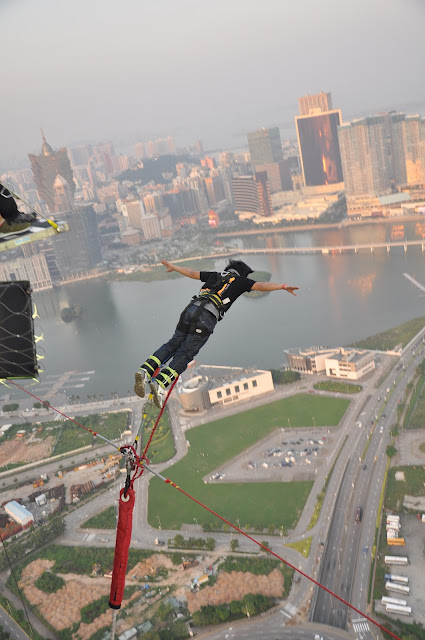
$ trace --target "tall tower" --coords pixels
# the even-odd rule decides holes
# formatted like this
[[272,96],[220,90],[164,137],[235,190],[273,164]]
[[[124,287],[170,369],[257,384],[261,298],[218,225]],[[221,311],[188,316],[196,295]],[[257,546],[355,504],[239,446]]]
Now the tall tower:
[[385,116],[369,116],[341,126],[338,129],[341,152],[342,165],[347,198],[359,196],[377,196],[386,194],[391,191],[389,164],[389,158],[387,150]]
[[273,127],[268,129],[264,128],[248,134],[247,136],[252,165],[255,167],[259,165],[271,164],[279,161],[283,159],[282,148],[279,127]]
[[34,180],[41,198],[47,205],[51,212],[55,212],[55,199],[54,184],[58,174],[64,178],[67,182],[70,190],[71,204],[74,200],[75,186],[73,178],[73,173],[68,156],[67,149],[64,147],[55,152],[50,145],[46,141],[43,130],[41,130],[42,138],[42,149],[40,155],[28,154],[33,174]]
[[341,111],[332,109],[331,95],[322,93],[317,95],[301,97],[299,101],[301,115],[295,118],[303,178],[304,183],[306,187],[325,187],[329,185],[333,188],[342,188],[343,177],[337,127],[341,124]]
[[307,115],[315,113],[326,112],[332,110],[332,103],[331,94],[322,92],[321,93],[312,95],[308,95],[299,98],[299,103],[300,115]]

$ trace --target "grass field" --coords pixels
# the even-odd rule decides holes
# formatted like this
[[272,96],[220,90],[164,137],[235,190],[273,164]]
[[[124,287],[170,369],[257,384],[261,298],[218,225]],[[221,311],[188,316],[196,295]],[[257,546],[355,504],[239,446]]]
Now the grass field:
[[[408,466],[404,467],[390,468],[388,475],[388,481],[385,499],[384,503],[385,507],[397,513],[402,507],[404,495],[419,496],[424,496],[425,476],[425,468],[422,466],[415,467]],[[405,476],[405,481],[395,481],[395,471],[403,471]]]
[[323,381],[314,384],[314,388],[318,390],[323,390],[333,392],[351,394],[360,392],[362,390],[362,386],[360,385],[343,382],[327,381]]
[[[339,423],[349,404],[349,400],[340,398],[329,398],[307,394],[300,394],[192,429],[185,434],[190,444],[187,456],[167,470],[167,476],[188,492],[193,492],[194,496],[231,521],[239,520],[245,529],[259,529],[274,524],[276,529],[283,525],[287,529],[294,527],[301,513],[312,486],[312,482],[228,484],[224,483],[204,484],[201,480],[216,468],[279,427],[288,428],[288,419],[292,428],[307,426],[311,428],[313,415],[317,426],[331,426]],[[163,528],[179,530],[184,523],[192,524],[197,520],[199,524],[215,523],[215,517],[169,486],[155,478],[150,482],[148,519],[151,526],[158,527],[160,521]]]
[[[175,452],[175,448],[168,411],[167,409],[163,414],[159,422],[150,446],[148,455],[150,462],[155,463],[165,462],[174,456]],[[146,416],[142,436],[142,452],[146,445],[152,432],[153,427],[159,414],[159,409],[152,405],[146,406]]]
[[116,509],[114,506],[110,506],[94,516],[90,518],[81,524],[81,528],[111,529],[115,530],[117,526]]
[[405,428],[411,428],[415,429],[424,427],[425,423],[425,374],[422,374],[416,384],[416,390],[413,394],[410,402],[411,408],[411,414],[408,410],[404,425]]
[[402,344],[403,347],[407,345],[410,340],[422,329],[425,324],[425,317],[420,317],[407,322],[394,328],[384,331],[372,336],[356,342],[354,345],[350,345],[358,348],[382,350],[392,350],[397,344]]

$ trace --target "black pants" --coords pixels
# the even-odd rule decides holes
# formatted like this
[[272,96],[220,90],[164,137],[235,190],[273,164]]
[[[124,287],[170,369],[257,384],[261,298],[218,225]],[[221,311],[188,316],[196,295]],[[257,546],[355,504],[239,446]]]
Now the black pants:
[[[214,330],[217,320],[213,313],[203,309],[200,314],[195,327],[203,330],[202,335],[195,333],[185,333],[177,329],[171,339],[160,347],[153,355],[163,363],[173,356],[171,361],[168,365],[179,374],[183,373],[186,369],[189,363],[204,345]],[[190,325],[193,317],[200,309],[197,305],[192,304],[186,308],[181,317],[181,321]]]
[[11,195],[7,188],[0,183],[0,215],[6,220],[12,223],[19,213],[15,199]]

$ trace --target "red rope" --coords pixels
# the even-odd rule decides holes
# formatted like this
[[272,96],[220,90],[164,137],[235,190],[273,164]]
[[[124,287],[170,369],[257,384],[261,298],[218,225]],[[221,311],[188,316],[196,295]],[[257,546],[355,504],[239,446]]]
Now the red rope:
[[226,519],[185,491],[169,479],[165,479],[165,483],[171,485],[184,495],[215,516],[230,526],[244,536],[297,572],[323,590],[340,601],[354,611],[362,616],[376,626],[387,633],[396,640],[401,640],[401,639],[372,618],[326,587],[312,577],[305,573],[277,554],[248,534]]
[[152,440],[157,427],[164,411],[169,397],[176,383],[178,378],[176,378],[170,387],[164,403],[162,407],[155,423],[148,441],[141,456],[141,460],[146,460],[146,455]]

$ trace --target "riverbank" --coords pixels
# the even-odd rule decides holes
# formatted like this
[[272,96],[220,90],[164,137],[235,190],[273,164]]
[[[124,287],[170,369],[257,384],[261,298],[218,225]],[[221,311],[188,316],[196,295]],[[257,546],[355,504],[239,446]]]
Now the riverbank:
[[285,232],[311,231],[314,230],[334,230],[357,225],[380,224],[384,222],[410,222],[418,220],[425,220],[425,217],[422,213],[408,216],[399,216],[379,218],[369,218],[357,220],[345,219],[335,223],[323,223],[297,224],[282,226],[275,226],[266,229],[262,228],[246,230],[239,230],[223,232],[219,232],[215,235],[220,238],[229,237],[255,235],[264,235]]

